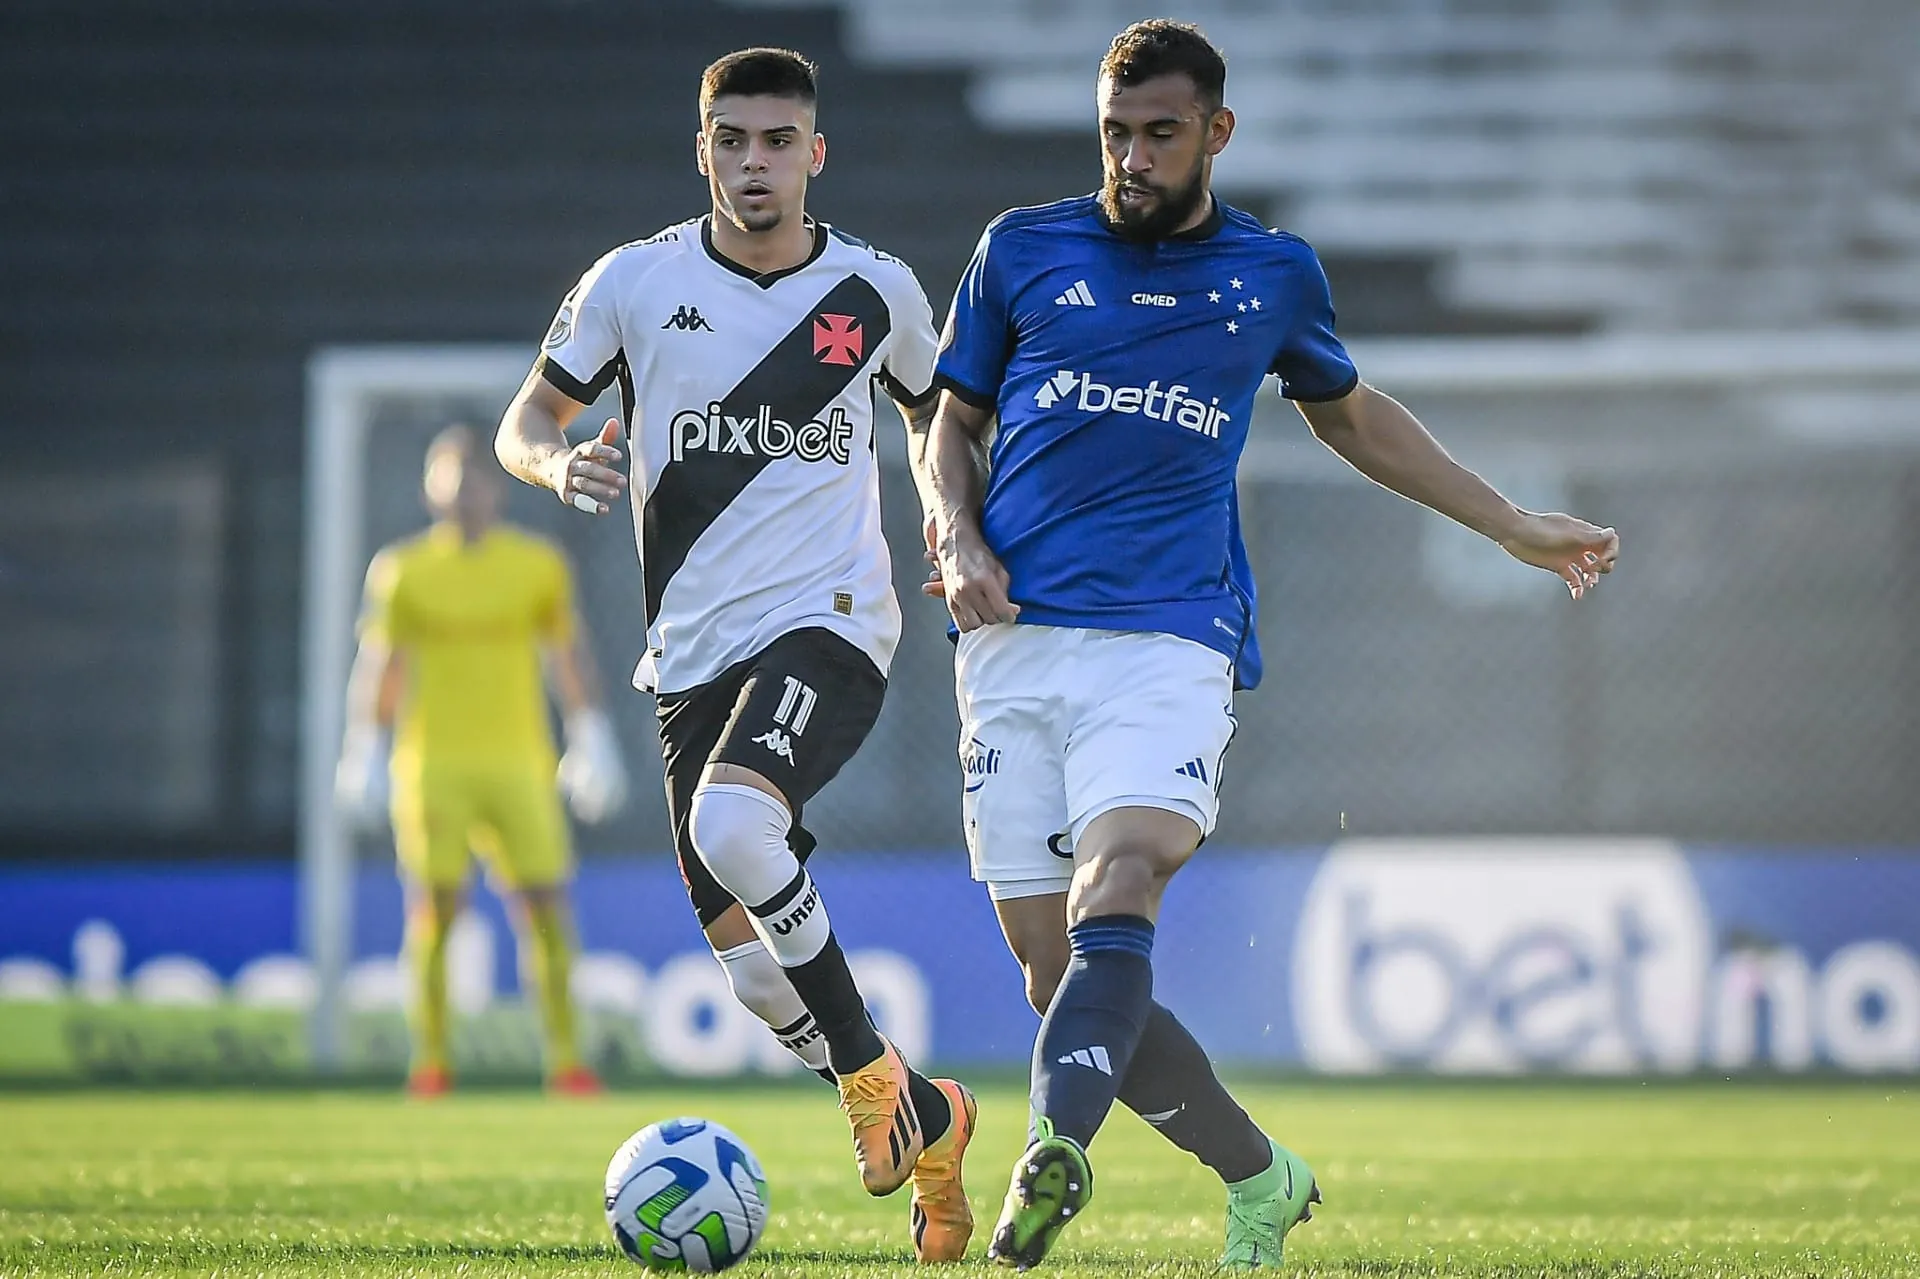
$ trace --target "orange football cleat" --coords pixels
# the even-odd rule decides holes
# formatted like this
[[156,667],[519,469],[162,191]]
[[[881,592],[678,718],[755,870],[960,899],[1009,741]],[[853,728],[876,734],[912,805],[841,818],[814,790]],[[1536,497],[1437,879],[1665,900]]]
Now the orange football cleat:
[[975,1225],[962,1182],[962,1161],[975,1127],[977,1104],[970,1091],[954,1079],[931,1080],[947,1098],[953,1115],[947,1132],[925,1150],[911,1172],[912,1192],[910,1217],[915,1254],[922,1263],[952,1262],[963,1259]]
[[407,1083],[407,1092],[411,1097],[425,1099],[436,1098],[450,1093],[453,1088],[453,1078],[449,1069],[440,1065],[420,1065],[411,1070]]
[[897,1049],[883,1038],[883,1055],[862,1069],[838,1078],[842,1109],[850,1122],[857,1164],[865,1190],[875,1197],[891,1194],[906,1182],[924,1149],[921,1129],[908,1092],[908,1069]]
[[602,1081],[588,1066],[576,1064],[556,1071],[547,1081],[547,1091],[559,1096],[580,1097],[598,1096],[606,1090]]

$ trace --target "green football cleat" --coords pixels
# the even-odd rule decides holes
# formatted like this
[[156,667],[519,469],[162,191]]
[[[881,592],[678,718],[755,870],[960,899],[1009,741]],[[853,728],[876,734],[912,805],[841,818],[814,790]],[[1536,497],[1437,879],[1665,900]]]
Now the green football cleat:
[[1312,1169],[1296,1155],[1273,1142],[1273,1162],[1268,1170],[1228,1187],[1225,1249],[1222,1266],[1249,1269],[1280,1266],[1287,1232],[1312,1218],[1312,1205],[1323,1202]]
[[1038,1122],[1039,1136],[1014,1166],[1011,1183],[986,1254],[991,1262],[1024,1270],[1040,1263],[1064,1226],[1081,1213],[1092,1194],[1092,1173],[1084,1150],[1072,1139],[1054,1134],[1050,1123],[1043,1118]]

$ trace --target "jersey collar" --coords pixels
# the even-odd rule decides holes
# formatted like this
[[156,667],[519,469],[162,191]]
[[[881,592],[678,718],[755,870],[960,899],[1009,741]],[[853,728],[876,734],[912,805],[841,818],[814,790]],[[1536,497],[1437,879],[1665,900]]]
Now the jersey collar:
[[775,271],[763,273],[727,257],[717,248],[712,235],[711,214],[701,217],[701,242],[706,253],[715,263],[765,289],[809,266],[821,256],[827,246],[828,233],[825,225],[810,218],[806,220],[813,230],[813,246],[804,260],[792,266]]

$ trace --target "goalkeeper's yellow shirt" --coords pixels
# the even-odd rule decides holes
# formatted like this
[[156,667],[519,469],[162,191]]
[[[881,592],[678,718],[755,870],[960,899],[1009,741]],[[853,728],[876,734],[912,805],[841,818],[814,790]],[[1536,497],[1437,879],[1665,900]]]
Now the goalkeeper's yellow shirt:
[[396,777],[418,777],[424,768],[517,758],[534,760],[550,770],[555,756],[542,679],[541,648],[571,641],[573,629],[572,579],[563,555],[547,541],[509,526],[496,526],[472,544],[465,543],[458,527],[443,524],[380,551],[369,568],[362,636],[405,650],[406,693],[396,730],[393,761]]

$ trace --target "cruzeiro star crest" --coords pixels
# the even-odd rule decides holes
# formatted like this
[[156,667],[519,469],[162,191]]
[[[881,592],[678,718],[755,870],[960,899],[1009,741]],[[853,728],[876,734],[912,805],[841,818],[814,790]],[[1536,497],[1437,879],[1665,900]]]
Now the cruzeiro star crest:
[[1227,280],[1227,292],[1216,289],[1210,290],[1207,295],[1208,301],[1217,306],[1232,308],[1225,322],[1226,331],[1231,335],[1240,334],[1244,321],[1240,318],[1262,311],[1263,303],[1260,297],[1253,295],[1246,281],[1237,275]]

